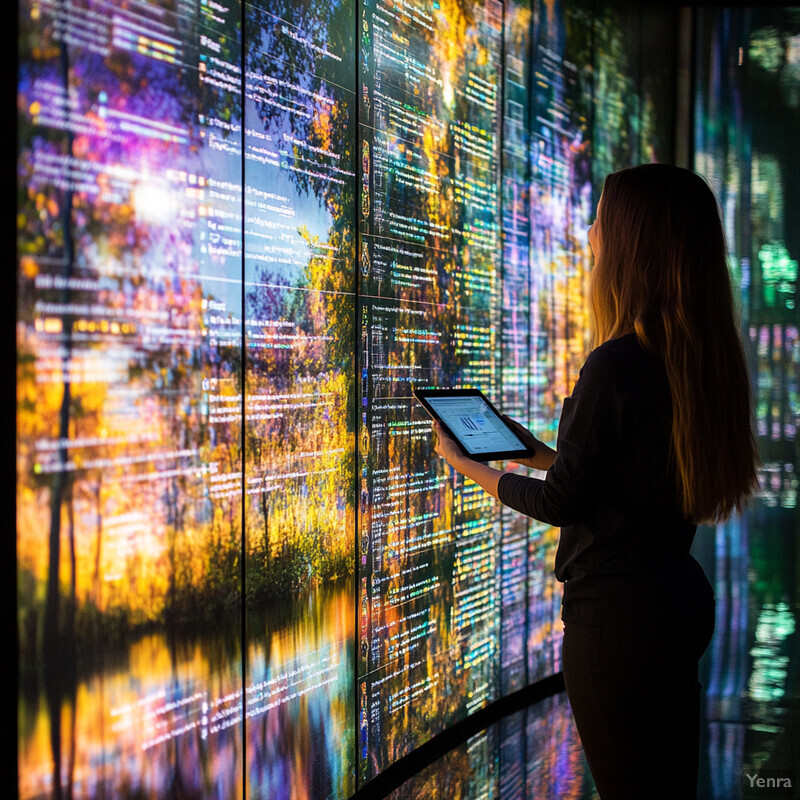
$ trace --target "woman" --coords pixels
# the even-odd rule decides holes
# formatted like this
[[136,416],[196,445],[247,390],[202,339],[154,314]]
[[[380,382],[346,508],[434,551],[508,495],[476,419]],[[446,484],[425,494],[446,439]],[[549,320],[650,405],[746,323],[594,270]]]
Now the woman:
[[536,454],[522,463],[548,472],[543,481],[503,471],[465,458],[436,422],[436,452],[507,505],[562,530],[555,561],[555,577],[564,582],[562,667],[567,691],[589,766],[602,800],[625,798],[692,798],[696,796],[700,699],[697,666],[713,632],[714,594],[698,563],[688,554],[698,523],[720,521],[741,506],[756,484],[757,453],[751,429],[749,380],[734,312],[722,227],[716,200],[706,183],[691,171],[654,163],[608,175],[589,238],[595,261],[590,288],[595,346],[562,410],[556,452],[514,422]]

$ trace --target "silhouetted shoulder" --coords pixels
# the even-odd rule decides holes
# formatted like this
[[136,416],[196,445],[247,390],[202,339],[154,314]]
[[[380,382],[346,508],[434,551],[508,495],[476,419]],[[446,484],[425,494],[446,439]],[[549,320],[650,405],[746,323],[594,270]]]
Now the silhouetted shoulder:
[[581,372],[582,378],[585,374],[586,379],[601,379],[604,375],[608,380],[617,377],[630,377],[631,372],[638,372],[663,371],[663,365],[658,357],[644,349],[640,344],[635,334],[631,333],[608,341],[600,345],[591,352],[587,359]]

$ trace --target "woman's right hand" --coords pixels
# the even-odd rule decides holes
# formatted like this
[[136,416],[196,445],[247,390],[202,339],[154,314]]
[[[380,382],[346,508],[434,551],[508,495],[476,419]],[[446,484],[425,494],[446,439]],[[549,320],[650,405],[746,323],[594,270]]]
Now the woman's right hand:
[[534,455],[530,457],[514,459],[515,462],[528,467],[545,471],[548,470],[553,463],[557,452],[536,438],[531,432],[518,422],[509,417],[505,414],[502,414],[503,419],[526,446],[534,451]]

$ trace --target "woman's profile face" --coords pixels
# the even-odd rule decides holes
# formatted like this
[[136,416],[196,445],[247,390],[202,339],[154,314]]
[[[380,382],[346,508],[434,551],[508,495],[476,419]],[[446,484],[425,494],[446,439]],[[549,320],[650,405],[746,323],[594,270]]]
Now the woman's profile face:
[[598,259],[600,251],[600,230],[599,221],[600,209],[602,201],[602,197],[601,196],[597,206],[595,221],[589,229],[588,235],[588,239],[595,261]]

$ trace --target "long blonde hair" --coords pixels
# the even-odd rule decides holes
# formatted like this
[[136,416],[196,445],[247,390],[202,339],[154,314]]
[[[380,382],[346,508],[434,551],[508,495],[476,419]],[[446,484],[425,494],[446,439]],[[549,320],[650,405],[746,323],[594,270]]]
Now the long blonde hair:
[[685,515],[696,522],[718,521],[741,509],[745,500],[757,484],[758,455],[752,431],[750,387],[743,349],[735,313],[723,231],[716,199],[706,182],[691,171],[664,164],[647,164],[607,175],[601,200],[598,221],[599,252],[592,275],[590,292],[595,345],[633,331],[643,347],[659,356],[664,363],[670,387],[673,412],[671,450],[678,494]]

